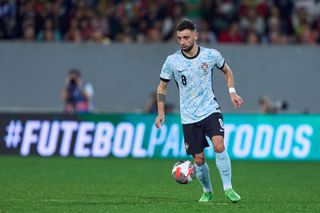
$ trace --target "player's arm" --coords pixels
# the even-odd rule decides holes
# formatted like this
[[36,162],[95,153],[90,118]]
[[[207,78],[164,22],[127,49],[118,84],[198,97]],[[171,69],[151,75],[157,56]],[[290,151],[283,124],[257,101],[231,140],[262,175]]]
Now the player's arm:
[[61,96],[64,101],[67,101],[69,99],[70,95],[68,92],[68,86],[70,81],[70,77],[67,77],[65,80],[64,86],[62,92]]
[[64,88],[62,92],[61,97],[63,101],[67,101],[69,97],[69,95],[65,88]]
[[243,103],[243,99],[239,96],[237,94],[235,88],[234,78],[233,73],[229,66],[225,63],[224,63],[223,67],[220,69],[223,73],[226,80],[227,85],[229,89],[229,91],[230,97],[232,102],[235,107],[236,108],[240,108]]
[[157,101],[158,111],[158,115],[155,122],[155,126],[158,128],[159,128],[164,124],[165,118],[165,101],[167,90],[167,86],[168,82],[161,80],[157,88]]

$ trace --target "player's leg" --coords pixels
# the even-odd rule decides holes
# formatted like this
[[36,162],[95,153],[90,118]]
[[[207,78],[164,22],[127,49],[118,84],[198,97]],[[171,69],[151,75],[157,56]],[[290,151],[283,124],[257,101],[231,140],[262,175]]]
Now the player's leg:
[[241,199],[239,195],[232,189],[231,178],[231,164],[229,156],[225,149],[224,142],[224,132],[223,117],[221,113],[213,113],[213,114],[209,116],[206,120],[206,129],[205,127],[206,134],[211,140],[213,144],[216,158],[216,165],[218,169],[223,183],[223,187],[225,192],[225,194],[232,202],[236,202],[240,200]]
[[225,192],[225,196],[233,202],[237,202],[240,201],[241,197],[233,190],[231,182],[231,164],[229,156],[225,149],[224,144],[224,137],[220,135],[216,135],[211,138],[212,141],[214,145],[214,147],[216,158],[216,165],[218,169],[223,183],[223,187]]
[[220,175],[222,179],[223,185],[224,190],[231,188],[232,188],[231,179],[231,164],[230,159],[227,152],[226,153],[223,141],[223,136],[220,135],[216,135],[211,138],[214,148],[216,159],[216,165],[219,171]]
[[205,161],[205,157],[203,152],[204,148],[209,146],[208,141],[207,143],[204,133],[204,129],[200,122],[193,124],[183,124],[183,131],[186,151],[188,155],[192,155],[193,157],[196,169],[196,175],[203,189],[203,194],[199,201],[202,202],[207,202],[212,200],[212,188],[209,171],[209,168]]
[[203,189],[203,193],[199,201],[202,202],[207,202],[213,199],[212,186],[210,177],[209,168],[205,161],[205,157],[203,152],[202,152],[198,154],[194,154],[193,157],[196,169],[196,175]]

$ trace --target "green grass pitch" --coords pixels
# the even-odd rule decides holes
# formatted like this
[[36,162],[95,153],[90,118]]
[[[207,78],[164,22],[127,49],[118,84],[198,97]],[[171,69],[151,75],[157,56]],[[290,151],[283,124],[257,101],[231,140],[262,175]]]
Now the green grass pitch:
[[176,159],[121,159],[109,158],[101,159],[85,158],[81,159],[71,158],[62,158],[18,157],[0,156],[0,212],[147,212],[252,212],[256,213],[269,212],[320,212],[320,162],[292,162],[232,161],[233,171],[233,185],[235,189],[242,197],[241,203],[236,204],[230,203],[224,196],[220,178],[213,160],[208,161],[211,171],[211,176],[214,189],[214,202],[204,204],[197,201],[200,197],[202,192],[200,185],[197,180],[187,185],[180,185],[171,178],[171,169]]

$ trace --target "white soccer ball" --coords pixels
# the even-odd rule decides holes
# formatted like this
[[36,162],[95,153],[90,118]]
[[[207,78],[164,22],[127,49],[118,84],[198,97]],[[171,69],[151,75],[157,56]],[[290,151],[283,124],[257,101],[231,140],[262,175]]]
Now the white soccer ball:
[[187,160],[182,160],[175,163],[172,170],[172,175],[176,182],[180,183],[181,184],[187,184],[191,182],[195,179],[196,175],[196,170],[195,166],[191,161]]

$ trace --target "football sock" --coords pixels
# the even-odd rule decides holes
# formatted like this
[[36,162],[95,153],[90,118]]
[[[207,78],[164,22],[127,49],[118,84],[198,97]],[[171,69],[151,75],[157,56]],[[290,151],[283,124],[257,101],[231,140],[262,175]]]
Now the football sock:
[[216,158],[216,165],[219,171],[223,184],[224,191],[225,190],[231,188],[232,188],[231,179],[231,164],[230,159],[228,153],[224,150],[223,152],[219,153],[215,152]]
[[195,164],[196,170],[196,174],[197,178],[199,181],[202,187],[204,192],[212,192],[212,187],[210,178],[209,169],[208,165],[205,163],[199,166]]

